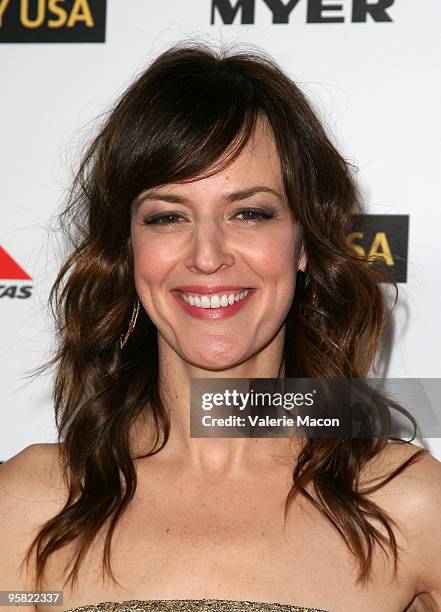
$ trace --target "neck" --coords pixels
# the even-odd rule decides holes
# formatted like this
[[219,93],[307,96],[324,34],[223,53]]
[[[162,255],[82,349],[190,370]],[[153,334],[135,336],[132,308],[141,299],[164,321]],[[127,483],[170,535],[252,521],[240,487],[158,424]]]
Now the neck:
[[[171,426],[170,436],[165,446],[159,453],[163,459],[175,460],[179,466],[185,465],[189,470],[207,477],[230,478],[252,469],[254,473],[259,462],[264,466],[271,462],[289,461],[291,465],[293,455],[302,444],[301,439],[275,438],[190,438],[190,387],[192,379],[211,378],[244,379],[255,378],[277,378],[281,369],[280,379],[284,377],[284,369],[281,365],[284,335],[282,333],[277,343],[271,343],[250,359],[224,370],[208,370],[186,362],[170,347],[162,337],[158,336],[160,384],[161,395],[169,413]],[[151,416],[147,426],[145,420],[139,431],[141,440],[154,440],[156,428]],[[146,435],[149,429],[150,436]]]

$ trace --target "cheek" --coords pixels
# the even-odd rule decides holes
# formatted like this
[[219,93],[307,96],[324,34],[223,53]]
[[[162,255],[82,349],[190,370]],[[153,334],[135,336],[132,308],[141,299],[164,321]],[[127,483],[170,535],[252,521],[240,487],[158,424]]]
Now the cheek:
[[173,250],[169,248],[164,248],[164,246],[155,241],[141,241],[133,240],[133,247],[134,267],[135,281],[143,283],[149,283],[153,285],[160,284],[174,264]]
[[257,242],[247,250],[249,260],[252,260],[255,268],[261,275],[267,278],[277,280],[284,278],[288,281],[293,278],[296,265],[295,257],[296,235],[293,230],[285,230],[263,238]]

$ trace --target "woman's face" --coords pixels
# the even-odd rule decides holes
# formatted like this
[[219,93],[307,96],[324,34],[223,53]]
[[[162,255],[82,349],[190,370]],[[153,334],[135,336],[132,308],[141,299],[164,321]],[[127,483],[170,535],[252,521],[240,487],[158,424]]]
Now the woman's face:
[[135,285],[141,303],[158,331],[160,344],[163,339],[185,361],[202,368],[217,370],[232,367],[254,356],[278,336],[293,299],[297,269],[305,269],[305,258],[297,259],[298,227],[293,224],[284,196],[280,164],[272,134],[266,122],[260,120],[252,137],[235,161],[215,175],[185,184],[168,184],[143,192],[133,204],[131,229],[134,257]]

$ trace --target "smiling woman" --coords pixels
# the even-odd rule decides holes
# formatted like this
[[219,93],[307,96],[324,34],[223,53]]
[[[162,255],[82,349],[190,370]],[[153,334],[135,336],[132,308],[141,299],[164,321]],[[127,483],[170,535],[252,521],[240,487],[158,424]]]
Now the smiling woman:
[[[56,610],[211,610],[302,611],[312,610],[397,612],[413,605],[441,606],[440,464],[424,450],[389,438],[191,438],[189,433],[191,380],[199,378],[367,378],[373,366],[387,311],[379,283],[391,279],[350,250],[345,240],[357,197],[349,166],[332,144],[299,87],[265,54],[217,52],[202,45],[179,45],[160,55],[122,95],[86,152],[60,219],[74,246],[50,293],[57,323],[58,350],[48,366],[56,366],[54,398],[59,444],[29,446],[0,468],[1,555],[0,589],[63,590],[63,602],[54,606]],[[385,404],[400,409],[399,405],[384,397]]]
[[[131,228],[136,294],[157,329],[161,329],[162,355],[177,370],[187,369],[186,364],[191,363],[206,370],[232,369],[239,363],[241,375],[256,376],[276,376],[273,365],[282,355],[284,334],[283,323],[292,304],[297,270],[306,268],[304,254],[299,262],[299,231],[291,216],[291,210],[283,195],[284,189],[279,159],[270,127],[266,121],[258,120],[253,132],[238,155],[226,167],[207,177],[182,184],[172,183],[158,190],[144,192],[135,202]],[[200,325],[200,319],[214,321],[216,325]],[[229,284],[214,284],[214,280]],[[268,345],[266,350],[255,350]]]

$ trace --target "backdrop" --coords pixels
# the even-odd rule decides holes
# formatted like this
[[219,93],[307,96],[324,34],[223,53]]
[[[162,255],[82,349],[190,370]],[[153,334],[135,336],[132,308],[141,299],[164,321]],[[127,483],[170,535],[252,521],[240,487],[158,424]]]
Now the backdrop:
[[[61,238],[54,230],[54,220],[84,145],[93,134],[100,119],[118,95],[151,60],[176,41],[191,38],[214,44],[235,44],[237,49],[258,47],[270,53],[306,93],[344,156],[358,167],[358,182],[364,198],[370,229],[347,236],[354,249],[366,255],[374,254],[395,272],[401,294],[381,354],[382,375],[394,378],[441,378],[440,281],[440,174],[439,165],[441,88],[440,73],[441,3],[437,0],[169,0],[0,0],[0,55],[1,77],[0,115],[0,196],[1,206],[0,255],[0,377],[2,409],[0,415],[0,460],[5,460],[31,443],[56,441],[50,393],[51,375],[41,376],[30,382],[24,376],[48,357],[53,347],[53,331],[47,303],[48,291],[64,254]],[[422,441],[441,460],[441,440],[432,436]],[[432,401],[434,410],[441,416],[440,395]]]

